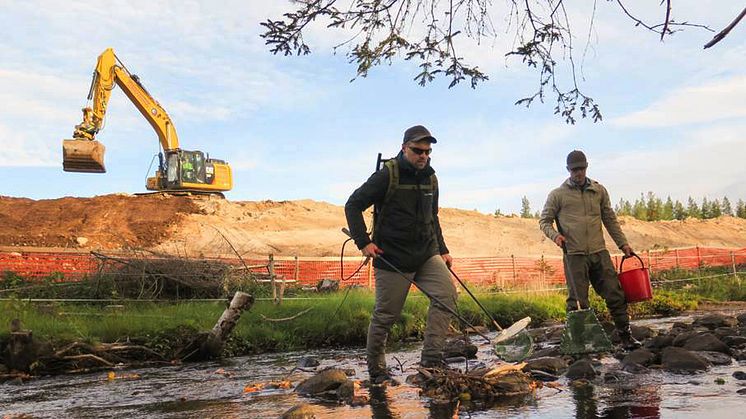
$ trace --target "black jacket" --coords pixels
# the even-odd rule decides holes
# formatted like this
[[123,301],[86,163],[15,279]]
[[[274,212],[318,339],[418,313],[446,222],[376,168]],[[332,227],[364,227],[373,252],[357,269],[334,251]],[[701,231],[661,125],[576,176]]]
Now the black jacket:
[[[431,187],[431,177],[435,172],[429,164],[421,170],[417,170],[404,157],[401,151],[397,156],[399,171],[399,188],[395,190],[389,201],[384,204],[386,193],[389,187],[389,168],[385,166],[373,175],[351,195],[345,206],[345,213],[350,232],[358,248],[362,249],[372,241],[384,251],[383,256],[396,267],[405,272],[415,272],[426,260],[435,255],[449,253],[444,241],[438,217],[438,200],[439,192],[437,186]],[[363,215],[364,211],[374,204],[380,209],[372,240],[368,235]],[[373,264],[377,268],[392,270],[383,261],[376,259]]]

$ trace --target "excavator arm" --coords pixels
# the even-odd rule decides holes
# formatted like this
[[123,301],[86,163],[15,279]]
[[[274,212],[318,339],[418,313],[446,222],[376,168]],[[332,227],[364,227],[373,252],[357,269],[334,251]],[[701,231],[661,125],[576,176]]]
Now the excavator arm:
[[82,172],[105,172],[103,160],[104,146],[96,140],[96,135],[103,127],[109,100],[115,85],[119,86],[153,128],[158,136],[161,146],[164,151],[179,149],[179,140],[173,123],[165,110],[146,90],[136,75],[130,74],[111,48],[108,48],[99,56],[87,100],[92,100],[92,107],[83,108],[83,121],[75,127],[72,140],[63,140],[63,167],[65,171]]
[[105,146],[97,140],[96,136],[103,127],[111,93],[115,86],[119,86],[156,132],[162,149],[159,160],[160,164],[154,176],[147,178],[146,189],[159,192],[178,193],[219,194],[232,188],[232,169],[226,161],[211,158],[200,150],[184,150],[180,148],[179,141],[174,125],[165,110],[148,92],[136,76],[130,73],[110,47],[99,56],[87,100],[92,101],[92,106],[83,109],[83,121],[75,127],[72,139],[63,140],[63,170],[71,172],[86,172],[101,173],[105,172],[104,163]]

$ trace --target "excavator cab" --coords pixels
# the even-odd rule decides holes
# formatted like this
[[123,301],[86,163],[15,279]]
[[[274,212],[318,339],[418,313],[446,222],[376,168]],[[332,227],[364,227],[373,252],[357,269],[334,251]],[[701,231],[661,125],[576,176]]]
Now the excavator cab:
[[210,158],[201,151],[194,151],[178,149],[164,151],[166,155],[161,155],[159,167],[154,177],[147,178],[146,189],[157,191],[187,191],[207,193],[216,193],[232,189],[232,175],[230,167],[225,161]]

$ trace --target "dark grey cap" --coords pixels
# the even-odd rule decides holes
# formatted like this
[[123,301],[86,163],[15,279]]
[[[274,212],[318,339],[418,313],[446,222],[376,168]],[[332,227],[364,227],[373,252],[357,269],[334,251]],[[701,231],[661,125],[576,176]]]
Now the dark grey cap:
[[431,143],[436,143],[437,141],[424,126],[420,125],[416,125],[409,128],[405,131],[403,139],[403,143],[411,142],[416,142],[420,141],[427,140]]
[[585,155],[582,151],[578,150],[574,150],[568,154],[567,159],[567,169],[570,170],[578,168],[588,168],[588,163]]

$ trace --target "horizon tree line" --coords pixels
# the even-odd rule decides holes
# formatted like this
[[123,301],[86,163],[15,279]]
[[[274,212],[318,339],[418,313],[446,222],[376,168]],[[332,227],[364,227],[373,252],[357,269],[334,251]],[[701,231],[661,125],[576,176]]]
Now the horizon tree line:
[[[648,192],[646,196],[643,192],[634,202],[621,198],[614,208],[615,212],[618,216],[630,216],[643,221],[682,220],[687,218],[704,219],[711,219],[726,215],[746,219],[746,204],[743,199],[739,199],[734,207],[727,195],[720,199],[710,199],[703,197],[700,204],[689,195],[685,205],[678,200],[673,200],[669,195],[664,202],[652,192]],[[521,200],[521,209],[518,215],[521,218],[539,218],[540,211],[532,212],[528,198],[524,195]],[[493,213],[496,217],[505,215],[499,208]]]

